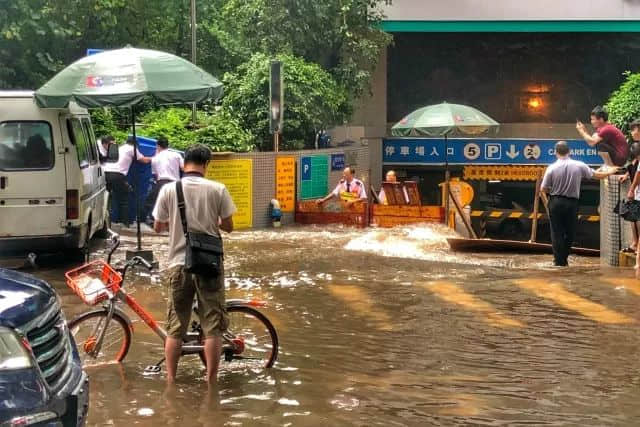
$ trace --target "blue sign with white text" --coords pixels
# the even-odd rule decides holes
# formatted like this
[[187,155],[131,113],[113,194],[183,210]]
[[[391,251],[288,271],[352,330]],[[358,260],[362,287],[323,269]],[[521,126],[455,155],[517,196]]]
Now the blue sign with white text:
[[334,171],[340,171],[344,169],[345,167],[345,156],[342,152],[341,154],[332,154],[331,157],[331,170]]
[[311,162],[312,158],[308,156],[301,158],[301,180],[306,181],[310,181],[311,179]]
[[[471,164],[488,164],[541,165],[550,164],[555,161],[554,146],[557,140],[553,139],[476,139],[458,138],[448,139],[445,148],[445,140],[438,138],[390,138],[383,141],[383,163],[390,164],[412,164],[439,165],[447,163],[464,165]],[[581,161],[589,165],[601,165],[603,162],[597,151],[596,147],[591,147],[583,140],[567,140],[571,151],[571,158]]]

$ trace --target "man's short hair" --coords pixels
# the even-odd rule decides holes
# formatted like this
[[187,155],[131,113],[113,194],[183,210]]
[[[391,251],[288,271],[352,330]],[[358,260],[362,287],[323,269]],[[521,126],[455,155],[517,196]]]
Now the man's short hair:
[[191,163],[196,165],[203,166],[210,160],[211,156],[211,150],[206,146],[202,144],[194,144],[187,149],[184,156],[184,163]]
[[560,140],[562,141],[558,141],[555,145],[555,152],[559,155],[564,156],[569,154],[570,150],[567,142]]
[[632,130],[635,128],[640,128],[640,118],[638,118],[629,123],[629,129]]
[[157,140],[157,145],[160,147],[164,149],[166,149],[169,147],[169,143],[168,139],[164,136],[159,136]]
[[112,135],[106,135],[101,138],[101,142],[104,143],[112,143],[116,140],[115,139]]
[[349,170],[353,176],[354,174],[355,176],[355,172],[356,174],[354,167],[352,166],[348,166],[344,169],[349,169]]
[[592,111],[591,112],[591,116],[595,116],[598,119],[602,119],[605,121],[609,120],[608,119],[608,113],[603,107],[598,105],[599,106],[594,107]]
[[128,136],[127,140],[126,141],[127,144],[133,145],[137,138],[135,138],[132,136]]

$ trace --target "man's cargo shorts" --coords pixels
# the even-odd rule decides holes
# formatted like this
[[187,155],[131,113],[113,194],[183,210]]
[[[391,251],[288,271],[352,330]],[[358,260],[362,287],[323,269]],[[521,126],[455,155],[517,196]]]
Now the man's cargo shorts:
[[225,306],[224,271],[214,278],[206,277],[184,272],[184,266],[175,266],[168,270],[167,332],[170,337],[184,339],[189,326],[193,307],[194,297],[197,296],[198,308],[198,315],[202,329],[205,338],[220,336],[228,326],[228,317]]

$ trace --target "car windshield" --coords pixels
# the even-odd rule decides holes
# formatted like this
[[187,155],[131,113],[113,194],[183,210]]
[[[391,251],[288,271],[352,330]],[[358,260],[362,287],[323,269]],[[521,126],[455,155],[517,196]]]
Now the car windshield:
[[54,157],[51,127],[47,122],[33,121],[23,122],[13,121],[0,123],[0,170],[45,170],[53,167]]

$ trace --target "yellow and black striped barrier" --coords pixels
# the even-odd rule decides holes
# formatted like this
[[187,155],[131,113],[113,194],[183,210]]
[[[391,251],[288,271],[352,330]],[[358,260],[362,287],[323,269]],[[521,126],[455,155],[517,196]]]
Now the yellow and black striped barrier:
[[[516,211],[509,210],[505,211],[501,210],[490,210],[486,211],[480,210],[474,210],[470,213],[472,218],[492,219],[496,220],[499,219],[527,219],[534,220],[534,215],[532,212]],[[600,222],[600,215],[578,215],[578,220],[588,222]],[[538,213],[538,220],[543,219],[547,219],[546,213]]]

